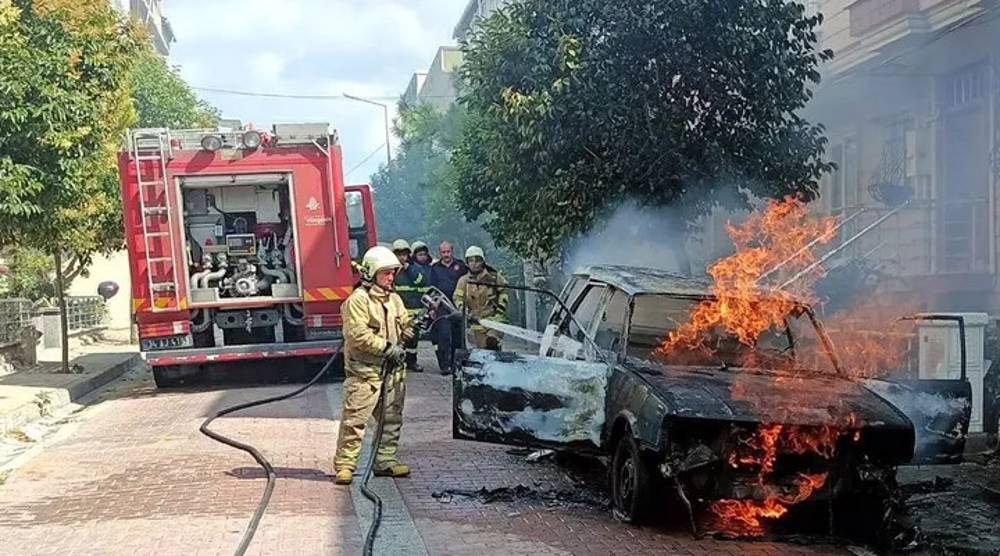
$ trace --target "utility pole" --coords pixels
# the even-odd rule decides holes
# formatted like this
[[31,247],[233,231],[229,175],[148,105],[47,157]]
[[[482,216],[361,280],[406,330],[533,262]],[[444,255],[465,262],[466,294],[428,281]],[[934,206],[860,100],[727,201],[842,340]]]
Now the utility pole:
[[356,96],[345,93],[344,92],[343,97],[353,100],[381,107],[383,110],[384,121],[385,141],[386,159],[387,169],[391,164],[390,136],[389,113],[389,108],[387,104]]

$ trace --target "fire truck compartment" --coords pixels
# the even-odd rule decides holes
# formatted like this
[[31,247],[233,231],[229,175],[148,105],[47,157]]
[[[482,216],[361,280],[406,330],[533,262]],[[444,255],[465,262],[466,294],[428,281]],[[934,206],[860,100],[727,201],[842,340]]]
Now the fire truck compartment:
[[295,228],[291,207],[291,173],[259,173],[180,176],[176,178],[183,205],[182,225],[185,239],[189,302],[192,307],[214,307],[258,301],[282,301],[295,302],[301,299],[299,280],[300,271],[294,248]]

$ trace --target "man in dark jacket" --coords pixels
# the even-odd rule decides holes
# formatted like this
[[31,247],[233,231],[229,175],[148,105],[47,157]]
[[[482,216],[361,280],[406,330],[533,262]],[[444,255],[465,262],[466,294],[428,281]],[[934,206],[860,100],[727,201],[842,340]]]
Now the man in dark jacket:
[[[466,264],[461,260],[453,258],[453,245],[446,241],[439,245],[439,258],[431,267],[431,285],[440,290],[453,301],[456,286],[460,277],[468,272]],[[433,333],[437,346],[436,352],[439,368],[442,374],[450,374],[453,369],[454,346],[461,342],[461,321],[449,319],[440,321],[435,325]]]
[[[405,239],[398,239],[393,242],[392,248],[400,263],[401,267],[395,278],[394,290],[401,298],[404,305],[412,317],[421,311],[423,307],[421,300],[422,296],[428,292],[430,287],[429,268],[425,265],[414,264],[411,254],[411,246]],[[420,372],[424,370],[417,364],[417,350],[419,338],[415,336],[403,344],[406,351],[405,360],[407,370],[414,372]],[[423,242],[415,242],[415,246]]]

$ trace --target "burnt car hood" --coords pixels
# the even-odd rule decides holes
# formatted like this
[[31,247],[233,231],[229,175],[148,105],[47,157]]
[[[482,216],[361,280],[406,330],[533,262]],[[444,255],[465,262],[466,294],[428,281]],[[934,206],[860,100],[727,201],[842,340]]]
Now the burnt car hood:
[[753,423],[813,426],[838,425],[847,428],[877,428],[911,429],[911,423],[901,412],[864,386],[861,382],[843,378],[811,375],[796,375],[757,370],[645,365],[634,366],[654,388],[666,407],[666,414],[681,417]]

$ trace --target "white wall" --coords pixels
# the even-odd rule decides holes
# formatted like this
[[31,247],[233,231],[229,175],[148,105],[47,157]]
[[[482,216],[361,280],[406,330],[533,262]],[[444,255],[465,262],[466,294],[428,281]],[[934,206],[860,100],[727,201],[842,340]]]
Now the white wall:
[[90,296],[97,295],[97,287],[101,282],[110,280],[116,282],[119,287],[118,294],[107,302],[108,314],[108,335],[117,339],[128,340],[131,323],[131,301],[130,297],[131,285],[127,251],[121,251],[106,257],[97,255],[89,269],[89,276],[78,276],[68,288],[69,295],[85,295]]

